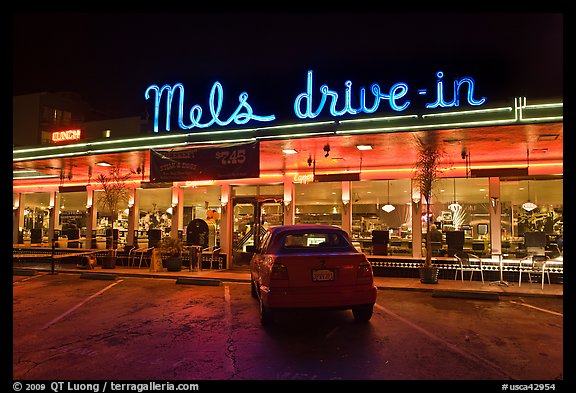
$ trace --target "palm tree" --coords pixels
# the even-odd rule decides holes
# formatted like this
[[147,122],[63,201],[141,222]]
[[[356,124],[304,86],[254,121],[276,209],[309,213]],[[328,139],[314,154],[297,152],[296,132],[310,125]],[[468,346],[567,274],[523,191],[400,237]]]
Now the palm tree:
[[415,142],[417,146],[417,160],[415,166],[416,171],[415,176],[420,188],[420,194],[424,197],[426,204],[426,254],[424,268],[431,268],[432,264],[431,260],[432,254],[432,250],[430,236],[430,222],[429,217],[430,213],[430,209],[433,187],[440,171],[440,162],[444,154],[444,150],[441,150],[434,132],[427,132],[423,137],[415,136]]
[[103,192],[101,198],[97,201],[103,211],[110,214],[112,222],[111,226],[112,232],[112,238],[109,244],[110,255],[113,255],[114,243],[114,218],[118,216],[121,208],[129,199],[129,190],[125,182],[130,178],[131,174],[132,173],[122,174],[118,168],[115,167],[110,169],[109,173],[100,173],[97,177],[97,181],[102,187]]

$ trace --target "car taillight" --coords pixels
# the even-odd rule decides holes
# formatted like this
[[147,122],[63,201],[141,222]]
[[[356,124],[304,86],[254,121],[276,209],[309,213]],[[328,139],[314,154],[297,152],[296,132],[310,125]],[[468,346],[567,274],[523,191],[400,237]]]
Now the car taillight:
[[370,263],[365,259],[358,265],[357,272],[357,278],[360,279],[367,280],[371,280],[373,276],[372,268]]
[[288,272],[287,267],[283,264],[278,262],[274,262],[272,265],[270,273],[270,279],[273,280],[287,280],[288,278]]

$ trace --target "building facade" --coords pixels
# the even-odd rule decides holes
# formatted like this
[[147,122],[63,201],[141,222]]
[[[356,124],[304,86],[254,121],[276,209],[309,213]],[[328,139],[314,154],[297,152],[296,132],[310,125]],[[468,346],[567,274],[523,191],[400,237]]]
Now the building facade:
[[[147,134],[136,124],[132,133],[117,137],[60,135],[61,140],[42,145],[13,148],[13,240],[15,244],[50,244],[55,238],[63,248],[68,228],[80,228],[83,248],[105,248],[106,228],[118,229],[120,246],[145,247],[161,236],[178,236],[191,244],[192,222],[203,221],[210,228],[203,246],[220,248],[226,267],[246,265],[264,230],[270,226],[297,223],[318,223],[336,225],[347,231],[357,247],[370,256],[421,258],[427,219],[441,231],[442,239],[434,254],[439,257],[450,255],[450,232],[464,232],[463,248],[482,256],[520,257],[525,253],[524,232],[545,232],[549,243],[562,247],[563,223],[563,107],[561,99],[533,103],[521,96],[508,103],[487,104],[485,98],[475,96],[472,78],[464,77],[454,80],[454,93],[448,101],[439,90],[426,106],[416,110],[407,98],[408,86],[397,84],[384,94],[379,86],[360,92],[360,100],[353,100],[351,83],[340,96],[328,88],[315,90],[310,72],[306,90],[294,99],[295,120],[281,121],[270,114],[257,114],[241,94],[238,107],[230,116],[221,115],[221,85],[214,83],[208,108],[193,107],[187,112],[177,100],[184,95],[184,87],[151,85],[145,93],[156,111]],[[426,208],[415,181],[416,141],[418,137],[434,138],[443,153],[440,175],[434,186],[430,216],[425,215]],[[113,217],[101,211],[98,201],[102,195],[96,177],[112,168],[130,176],[126,183],[131,193],[121,213]]]

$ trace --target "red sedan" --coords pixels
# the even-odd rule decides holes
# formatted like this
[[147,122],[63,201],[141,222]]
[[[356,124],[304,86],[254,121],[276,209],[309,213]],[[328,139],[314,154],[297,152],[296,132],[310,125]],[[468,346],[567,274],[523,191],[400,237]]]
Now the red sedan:
[[290,225],[274,227],[268,230],[251,260],[251,288],[252,296],[259,299],[261,323],[265,325],[272,321],[274,312],[281,309],[300,308],[314,308],[351,309],[356,321],[365,322],[371,318],[377,294],[377,289],[374,284],[372,267],[365,256],[354,248],[347,233],[338,227],[325,225]]

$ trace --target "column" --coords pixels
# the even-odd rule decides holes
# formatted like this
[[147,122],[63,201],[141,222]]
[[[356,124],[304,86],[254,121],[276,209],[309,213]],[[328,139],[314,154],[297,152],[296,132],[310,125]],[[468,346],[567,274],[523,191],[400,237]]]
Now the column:
[[171,237],[178,238],[178,230],[183,228],[183,191],[180,186],[176,186],[171,187],[172,192],[171,203],[172,208],[171,229]]
[[126,246],[132,246],[138,248],[137,240],[137,236],[135,236],[135,232],[139,227],[138,218],[138,210],[135,204],[136,194],[136,188],[130,188],[128,198],[128,207],[129,211],[128,216],[128,224],[126,242]]
[[422,223],[421,219],[422,215],[422,198],[419,187],[418,182],[414,179],[412,179],[412,193],[411,191],[412,199],[411,207],[412,227],[412,256],[415,258],[422,258]]
[[20,230],[23,226],[24,220],[23,208],[20,203],[21,201],[21,193],[17,192],[13,192],[13,243],[19,243],[19,236]]
[[490,236],[491,254],[501,254],[502,251],[501,246],[501,214],[500,191],[500,179],[497,177],[489,177],[489,192],[490,232]]
[[351,181],[343,181],[342,184],[342,229],[347,232],[351,239],[352,237],[352,217],[351,194]]
[[49,215],[48,241],[50,244],[54,238],[54,232],[56,228],[57,230],[58,225],[60,208],[59,201],[59,194],[55,191],[50,191]]
[[285,175],[284,178],[284,200],[283,198],[284,206],[284,225],[290,225],[294,224],[295,216],[295,207],[294,209],[295,201],[294,199],[295,195],[295,189],[294,185],[293,178]]
[[220,245],[222,254],[226,255],[226,268],[229,269],[233,264],[232,246],[233,224],[233,208],[231,198],[231,186],[228,184],[221,184],[221,198],[220,202],[221,206],[220,235]]
[[96,229],[96,210],[94,198],[94,189],[91,187],[87,187],[86,190],[87,195],[86,204],[87,213],[86,222],[86,237],[85,248],[96,248],[96,236],[92,234]]

